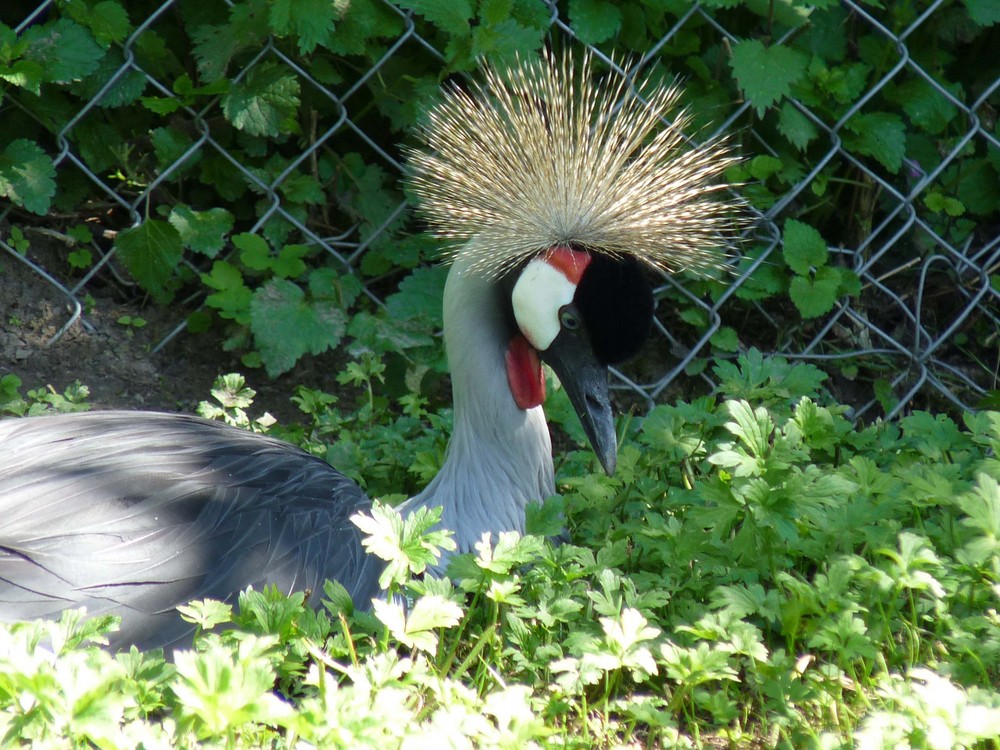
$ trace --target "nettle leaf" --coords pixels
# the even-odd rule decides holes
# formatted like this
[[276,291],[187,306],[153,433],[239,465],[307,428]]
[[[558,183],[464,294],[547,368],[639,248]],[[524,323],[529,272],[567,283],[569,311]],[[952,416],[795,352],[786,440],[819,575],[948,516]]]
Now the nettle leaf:
[[295,34],[298,38],[298,49],[301,54],[311,53],[319,45],[326,45],[334,28],[337,12],[337,4],[328,0],[272,0],[268,5],[268,16],[271,29],[278,35]]
[[473,4],[471,0],[398,0],[397,4],[406,10],[410,10],[422,16],[428,21],[447,33],[456,36],[468,36],[470,29],[470,22],[474,15]]
[[904,123],[898,115],[882,112],[857,115],[848,120],[844,134],[844,143],[848,149],[874,158],[892,173],[898,173],[905,153],[905,144],[906,132]]
[[[944,94],[922,78],[913,78],[896,87],[889,98],[901,106],[913,124],[932,135],[940,135],[958,115],[958,110]],[[961,97],[960,87],[949,87],[952,94]]]
[[130,24],[127,12],[117,0],[103,0],[91,6],[86,3],[65,3],[62,7],[65,13],[75,21],[88,28],[97,42],[104,47],[108,47],[111,43],[123,41],[130,29]]
[[24,34],[24,39],[29,41],[23,58],[39,63],[45,72],[45,79],[52,82],[63,83],[80,80],[94,71],[103,55],[103,51],[86,29],[70,19],[63,18],[52,24],[29,27]]
[[221,100],[225,117],[237,128],[252,135],[276,136],[289,129],[289,123],[299,105],[300,84],[297,78],[287,69],[275,64],[265,63],[253,68],[247,77],[238,83],[234,83]]
[[213,259],[225,245],[225,237],[233,229],[234,217],[228,210],[218,207],[203,211],[196,211],[182,204],[172,208],[167,220],[178,232],[184,245]]
[[783,257],[790,268],[797,274],[805,276],[810,273],[811,268],[819,268],[827,264],[829,253],[827,245],[818,231],[811,226],[793,219],[788,219],[785,224],[783,235]]
[[957,197],[962,204],[969,212],[979,215],[992,215],[1000,204],[1000,179],[995,168],[985,159],[965,159],[961,167],[961,178],[958,183],[957,192]]
[[825,314],[832,309],[836,301],[841,284],[840,269],[825,267],[818,270],[814,278],[810,279],[806,276],[796,276],[791,282],[789,288],[789,296],[803,318],[814,318]]
[[41,84],[45,79],[45,70],[40,63],[30,60],[21,59],[15,61],[7,67],[0,67],[0,80],[5,81],[10,84],[27,90],[39,97]]
[[534,52],[540,48],[543,42],[545,30],[539,27],[522,25],[512,18],[499,23],[482,25],[475,28],[472,41],[472,52],[475,57],[487,55],[497,60],[512,60],[517,54],[526,55]]
[[818,136],[818,130],[811,120],[790,102],[785,102],[782,106],[779,114],[778,129],[792,145],[801,151],[813,140]]
[[35,142],[25,139],[19,139],[9,143],[0,156],[0,196],[6,197],[12,202],[36,214],[43,215],[48,212],[55,189],[55,167],[51,159]]
[[172,293],[168,290],[167,285],[183,255],[183,246],[179,232],[167,221],[147,219],[141,225],[120,232],[115,241],[115,248],[126,267],[139,284],[159,302],[164,303],[170,300]]
[[207,25],[196,28],[190,35],[194,44],[193,53],[203,81],[216,82],[223,78],[232,59],[241,52],[248,49],[260,49],[267,35],[267,15],[263,10],[266,6],[264,0],[256,0],[232,6],[229,22],[221,26]]
[[572,27],[579,39],[586,44],[595,44],[605,41],[613,36],[621,26],[622,20],[622,13],[614,4],[605,0],[570,0],[568,10]]
[[964,3],[973,22],[980,26],[985,27],[991,26],[1000,22],[1000,5],[994,0],[963,0]]
[[[96,69],[82,80],[72,86],[73,93],[83,99],[94,99],[111,78],[116,75],[125,63],[124,53],[117,49],[111,49],[103,56]],[[118,108],[130,104],[140,97],[147,83],[147,77],[143,72],[130,68],[124,74],[117,77],[111,87],[103,92],[98,102],[99,106],[107,108]]]
[[791,86],[805,75],[807,64],[807,57],[802,53],[787,47],[775,46],[766,49],[759,40],[748,40],[738,44],[733,48],[731,63],[735,76],[746,97],[753,103],[758,116],[762,116],[765,109],[789,93]]
[[419,319],[429,321],[432,326],[439,328],[443,325],[442,312],[442,299],[448,268],[440,265],[416,269],[400,283],[398,292],[391,295],[385,300],[389,315],[398,320]]
[[739,340],[737,332],[732,328],[728,326],[723,326],[712,335],[710,341],[713,347],[722,351],[727,351],[734,352],[739,350]]
[[309,204],[319,204],[325,201],[326,197],[318,180],[312,175],[299,173],[288,176],[279,186],[280,193],[291,202]]
[[202,156],[200,149],[187,155],[182,165],[178,167],[174,164],[186,155],[193,144],[193,140],[185,133],[169,127],[161,127],[150,130],[150,137],[156,157],[158,169],[162,172],[173,166],[175,175],[180,174],[201,160]]
[[330,301],[310,299],[298,285],[285,279],[273,278],[255,291],[250,303],[250,327],[268,374],[273,377],[289,370],[306,353],[319,354],[337,345],[346,330],[347,316],[341,308]]

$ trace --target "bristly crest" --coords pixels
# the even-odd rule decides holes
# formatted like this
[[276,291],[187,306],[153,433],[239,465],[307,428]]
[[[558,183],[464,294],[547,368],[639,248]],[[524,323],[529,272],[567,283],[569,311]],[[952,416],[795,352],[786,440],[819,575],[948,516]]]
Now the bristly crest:
[[634,89],[627,78],[612,74],[594,83],[588,53],[577,67],[568,51],[559,58],[547,52],[541,61],[519,60],[509,69],[484,68],[484,81],[467,92],[455,87],[445,90],[444,100],[430,110],[428,123],[419,132],[428,149],[409,151],[410,182],[421,212],[438,236],[451,242],[451,257],[469,256],[473,270],[495,276],[531,255],[559,245],[577,246],[608,255],[630,254],[665,271],[703,271],[720,266],[739,226],[734,203],[719,195],[730,186],[717,181],[726,168],[738,161],[717,138],[697,147],[685,147],[683,132],[690,118],[682,111],[667,125],[663,119],[676,109],[680,89],[641,84]]

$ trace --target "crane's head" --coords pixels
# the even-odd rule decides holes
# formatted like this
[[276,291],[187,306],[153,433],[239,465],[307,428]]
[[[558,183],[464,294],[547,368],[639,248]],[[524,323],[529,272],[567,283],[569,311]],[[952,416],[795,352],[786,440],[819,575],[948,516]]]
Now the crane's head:
[[512,275],[510,289],[511,310],[518,330],[508,348],[506,362],[508,381],[516,403],[523,409],[538,405],[544,400],[544,383],[538,365],[538,357],[552,367],[569,396],[592,447],[606,472],[612,475],[616,462],[616,436],[608,386],[608,367],[638,352],[650,329],[654,305],[652,292],[645,271],[630,255],[619,259],[559,245],[529,260],[518,273]]
[[449,242],[465,273],[480,274],[509,286],[512,311],[519,333],[508,350],[508,380],[518,405],[534,405],[541,397],[539,358],[549,363],[559,376],[606,471],[614,468],[615,438],[608,396],[607,366],[635,353],[651,326],[653,300],[643,267],[663,272],[702,271],[723,266],[728,248],[741,224],[732,200],[719,194],[731,186],[718,179],[737,160],[717,138],[690,147],[683,132],[689,118],[675,111],[680,89],[639,80],[627,69],[595,79],[589,54],[577,64],[568,51],[559,57],[550,53],[500,69],[485,68],[483,84],[447,89],[419,133],[426,148],[409,151],[410,185],[421,211],[438,235]]

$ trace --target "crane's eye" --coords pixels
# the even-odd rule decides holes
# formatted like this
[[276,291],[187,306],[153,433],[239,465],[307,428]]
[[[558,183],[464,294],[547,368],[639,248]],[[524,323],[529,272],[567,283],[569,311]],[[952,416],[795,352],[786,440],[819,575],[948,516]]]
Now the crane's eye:
[[561,326],[568,330],[575,330],[579,328],[581,323],[579,314],[576,310],[569,306],[566,306],[561,309],[559,314]]

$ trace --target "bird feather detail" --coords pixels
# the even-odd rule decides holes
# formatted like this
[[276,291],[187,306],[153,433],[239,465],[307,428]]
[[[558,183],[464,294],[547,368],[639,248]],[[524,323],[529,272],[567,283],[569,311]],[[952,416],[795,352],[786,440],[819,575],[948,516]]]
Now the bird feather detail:
[[483,67],[483,82],[472,84],[468,91],[456,86],[446,89],[443,100],[432,107],[419,134],[427,148],[409,152],[410,184],[421,212],[437,235],[449,242],[451,256],[465,255],[474,271],[497,276],[527,257],[562,244],[616,256],[628,253],[663,271],[704,271],[722,266],[739,225],[733,201],[720,195],[731,186],[718,179],[737,160],[719,138],[688,147],[683,133],[691,118],[678,108],[679,87],[635,83],[628,70],[595,80],[589,53],[578,64],[569,52],[559,56],[548,52],[539,60],[519,60],[509,68]]

